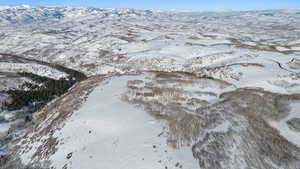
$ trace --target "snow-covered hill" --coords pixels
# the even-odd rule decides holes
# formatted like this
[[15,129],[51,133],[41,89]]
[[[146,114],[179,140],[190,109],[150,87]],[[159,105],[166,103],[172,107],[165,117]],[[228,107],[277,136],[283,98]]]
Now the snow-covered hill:
[[[32,119],[25,118],[20,124],[20,112],[27,112],[25,108],[18,113],[5,110],[0,113],[4,120],[1,135],[1,144],[0,151],[3,155],[0,165],[3,169],[25,168],[86,169],[150,168],[225,169],[266,169],[300,169],[300,117],[298,112],[300,98],[300,10],[230,11],[208,12],[184,11],[159,11],[128,9],[104,9],[89,7],[47,7],[25,6],[7,6],[0,8],[0,79],[6,85],[0,89],[13,89],[30,80],[14,76],[24,72],[57,80],[67,77],[77,83],[64,90],[64,95],[51,97],[48,103],[32,115]],[[7,91],[0,91],[0,104],[7,100],[14,102]],[[84,73],[88,78],[76,79],[76,74],[83,76],[80,72]],[[35,105],[36,101],[28,104]]]

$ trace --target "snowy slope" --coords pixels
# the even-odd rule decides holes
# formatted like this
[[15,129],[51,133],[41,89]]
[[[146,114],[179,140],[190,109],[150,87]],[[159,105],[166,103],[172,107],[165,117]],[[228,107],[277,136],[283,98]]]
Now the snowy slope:
[[[216,167],[237,169],[257,165],[258,168],[264,166],[271,168],[289,168],[293,169],[300,164],[298,159],[300,154],[297,132],[288,126],[287,121],[298,117],[296,109],[300,102],[300,94],[288,95],[268,92],[258,88],[254,89],[241,88],[237,89],[232,85],[218,79],[200,78],[182,73],[171,73],[157,72],[106,78],[89,94],[85,103],[72,113],[59,108],[58,110],[46,109],[41,115],[47,114],[43,119],[38,118],[40,122],[18,142],[19,149],[16,153],[20,155],[21,161],[25,164],[34,166],[38,164],[47,167],[75,169],[86,168],[105,168],[109,169],[122,168],[142,168],[146,169],[161,168],[182,168],[193,169],[198,168],[211,169]],[[261,149],[268,149],[269,146],[274,148],[267,150],[276,156],[272,156],[266,153],[260,153]],[[276,143],[264,139],[265,137],[280,141]],[[68,104],[68,95],[61,104]],[[59,115],[62,113],[71,113],[67,117]],[[286,152],[288,162],[283,160]],[[272,131],[275,127],[279,132]],[[291,149],[295,153],[290,153]],[[266,157],[270,161],[265,161]],[[291,105],[292,109],[287,108]]]
[[[166,166],[173,169],[178,162],[185,167],[183,168],[192,169],[198,167],[197,160],[193,158],[191,149],[183,148],[178,150],[168,147],[165,136],[157,136],[163,132],[163,123],[156,120],[144,112],[135,108],[131,105],[125,103],[120,100],[120,94],[126,91],[127,76],[122,78],[113,79],[105,85],[101,85],[95,89],[81,109],[73,114],[72,118],[70,118],[63,129],[53,135],[63,142],[59,149],[50,159],[56,168],[61,168],[66,165],[69,168],[88,168],[92,169],[103,168],[111,169],[120,168],[136,169],[141,168],[163,168]],[[73,153],[69,160],[65,159],[68,153]]]

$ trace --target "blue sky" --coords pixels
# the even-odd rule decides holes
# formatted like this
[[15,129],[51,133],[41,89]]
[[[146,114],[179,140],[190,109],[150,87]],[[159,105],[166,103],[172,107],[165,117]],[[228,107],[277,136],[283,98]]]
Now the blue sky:
[[74,6],[90,6],[101,7],[108,8],[106,7],[121,8],[129,8],[152,9],[162,9],[166,10],[175,9],[180,9],[203,10],[219,10],[228,9],[237,10],[260,9],[278,9],[287,8],[300,9],[300,0],[148,0],[144,1],[140,0],[0,0],[0,5],[19,5],[23,4],[34,5],[40,5],[63,6],[69,5]]

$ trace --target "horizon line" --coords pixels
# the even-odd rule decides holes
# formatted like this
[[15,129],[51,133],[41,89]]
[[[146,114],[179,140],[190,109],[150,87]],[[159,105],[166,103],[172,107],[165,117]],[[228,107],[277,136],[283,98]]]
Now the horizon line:
[[165,9],[153,8],[149,8],[129,7],[104,7],[89,5],[34,5],[28,4],[8,5],[4,5],[0,4],[0,7],[27,7],[25,6],[32,7],[71,7],[76,8],[81,7],[90,8],[109,9],[127,9],[146,10],[158,11],[169,12],[236,12],[241,11],[245,12],[250,11],[274,11],[293,10],[300,10],[300,8],[261,8],[237,9],[233,8],[231,9],[227,8],[221,9],[184,9],[185,8],[179,9]]

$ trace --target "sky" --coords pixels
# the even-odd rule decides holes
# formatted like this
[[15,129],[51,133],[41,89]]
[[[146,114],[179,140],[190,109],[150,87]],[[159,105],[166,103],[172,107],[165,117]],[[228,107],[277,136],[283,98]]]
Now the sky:
[[29,5],[52,6],[91,6],[103,8],[128,8],[149,9],[172,10],[174,9],[179,10],[179,9],[186,10],[236,10],[267,9],[281,9],[285,8],[296,9],[300,9],[300,0],[143,0],[81,0],[0,0],[0,5]]

